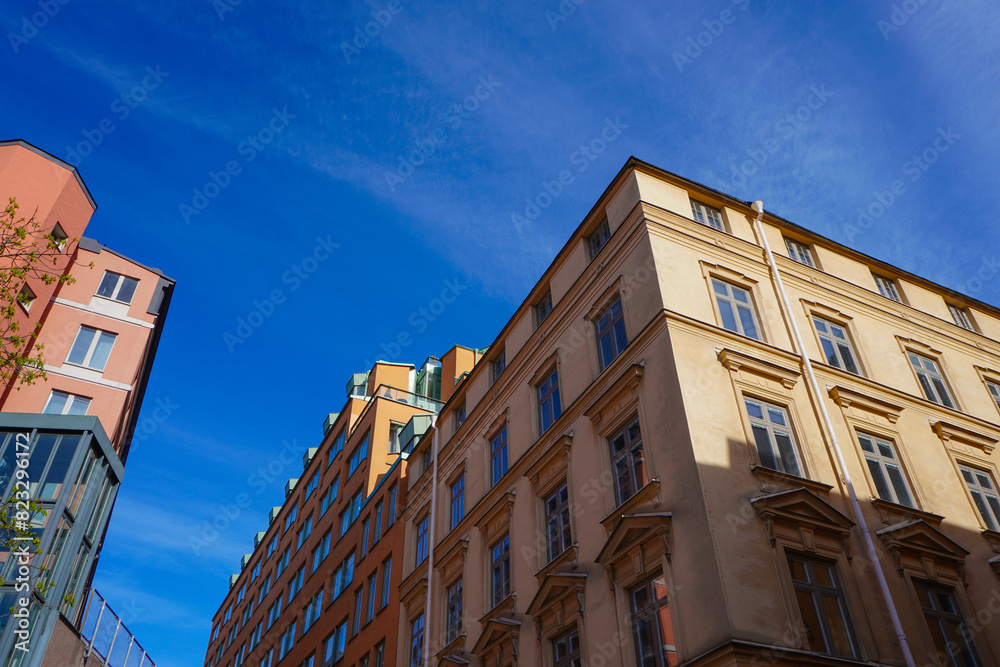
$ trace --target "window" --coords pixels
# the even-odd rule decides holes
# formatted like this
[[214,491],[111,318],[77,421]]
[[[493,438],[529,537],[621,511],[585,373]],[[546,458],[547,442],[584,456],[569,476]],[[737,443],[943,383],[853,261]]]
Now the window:
[[290,553],[290,548],[286,548],[283,552],[281,557],[278,562],[276,569],[275,577],[277,578],[283,571],[287,566],[289,561]]
[[340,534],[341,538],[345,534],[352,523],[356,520],[359,515],[365,499],[364,493],[364,489],[360,488],[350,500],[346,506],[341,516],[340,527]]
[[857,652],[844,596],[834,564],[789,554],[788,562],[809,649],[816,652],[844,658],[856,658]]
[[968,315],[968,311],[962,307],[949,304],[948,307],[951,314],[956,324],[961,327],[970,331],[975,331],[975,330]]
[[301,566],[294,575],[289,586],[289,593],[288,598],[290,602],[301,589],[304,581],[304,571],[305,567]]
[[990,381],[986,381],[987,387],[994,401],[1000,410],[1000,385]]
[[561,406],[558,382],[558,370],[553,370],[537,387],[540,422],[539,423],[541,433],[546,432],[551,425],[561,416]]
[[315,572],[322,561],[326,558],[329,553],[332,535],[330,530],[326,532],[320,542],[312,552],[312,567],[311,572]]
[[364,558],[368,551],[370,517],[366,517],[363,521],[361,530],[362,534],[361,551],[360,558]]
[[447,589],[446,640],[449,643],[457,638],[462,633],[462,580],[460,579]]
[[552,310],[552,301],[551,292],[547,292],[535,306],[536,326],[540,326]]
[[946,664],[955,667],[978,667],[981,663],[971,639],[973,633],[969,631],[969,626],[963,617],[952,590],[919,582],[913,582],[938,655],[948,657]]
[[691,201],[692,209],[692,215],[694,220],[704,225],[709,226],[720,231],[725,231],[724,225],[721,213],[718,209],[693,200]]
[[293,621],[287,628],[280,638],[279,661],[290,651],[294,644],[296,626],[296,622]]
[[258,600],[257,604],[260,606],[269,592],[272,580],[270,573],[263,580],[259,592]]
[[1000,530],[1000,498],[998,494],[996,485],[992,477],[988,472],[966,466],[960,464],[959,468],[974,502],[984,522],[989,530],[996,531]]
[[915,507],[905,478],[891,442],[885,439],[859,433],[858,438],[879,497],[884,500],[909,507]]
[[390,422],[389,431],[388,454],[398,454],[400,451],[400,435],[405,425],[394,422]]
[[491,363],[491,382],[494,382],[498,379],[505,369],[506,365],[505,354],[505,350],[502,348],[498,355]]
[[552,561],[557,556],[567,549],[572,543],[567,485],[565,483],[545,499],[545,504],[547,533],[548,561]]
[[333,575],[333,599],[336,599],[352,583],[355,563],[355,554],[352,552],[343,562]]
[[268,546],[266,554],[265,560],[269,559],[276,551],[278,543],[278,538],[277,534],[273,536],[271,541]]
[[373,528],[372,543],[377,544],[381,537],[382,525],[383,503],[381,500],[375,505],[374,516],[375,520]]
[[16,298],[17,302],[21,305],[25,312],[30,312],[31,305],[36,298],[35,294],[27,284],[23,284]]
[[416,565],[420,564],[428,557],[428,537],[429,515],[422,518],[416,525]]
[[304,610],[303,617],[303,628],[302,633],[305,634],[319,618],[322,611],[323,593],[322,589],[314,595]]
[[362,442],[351,454],[349,462],[348,477],[350,477],[367,457],[369,438],[370,433],[367,432]]
[[313,520],[313,516],[311,513],[297,533],[297,550],[301,548],[306,540],[311,534]]
[[451,496],[450,529],[454,529],[460,521],[464,518],[465,510],[465,476],[464,473],[451,485]]
[[332,665],[343,657],[345,652],[347,636],[347,621],[345,620],[337,626],[331,635],[327,637],[324,643],[324,667]]
[[264,655],[260,663],[260,667],[273,667],[273,663],[274,649],[270,648]]
[[787,414],[784,408],[760,401],[745,399],[745,404],[761,466],[801,477],[801,472]]
[[228,638],[227,646],[231,646],[235,640],[237,634],[239,629],[238,625],[235,622],[231,628]]
[[376,597],[377,572],[372,572],[368,579],[368,593],[367,606],[365,620],[366,624],[372,621],[375,613]]
[[632,616],[631,625],[636,652],[638,667],[672,667],[677,665],[677,660],[672,620],[667,597],[668,586],[664,576],[660,573],[628,592]]
[[97,296],[113,300],[127,304],[131,302],[139,280],[108,271],[104,275],[97,291]]
[[873,274],[878,290],[882,296],[897,302],[902,302],[894,280],[877,274]]
[[315,667],[315,652],[311,654],[302,662],[300,667]]
[[267,627],[270,628],[277,619],[280,614],[282,603],[282,597],[280,594],[275,601],[268,609],[267,620]]
[[595,230],[592,235],[588,237],[587,241],[591,260],[596,257],[607,243],[610,238],[609,221],[605,218]]
[[374,658],[372,667],[384,667],[384,662],[385,644],[384,640],[378,643],[375,648],[374,654]]
[[286,517],[285,522],[284,531],[287,531],[295,521],[297,516],[297,509],[298,505],[296,501],[291,507],[290,511]]
[[817,317],[813,317],[814,326],[820,341],[823,353],[828,364],[855,374],[861,375],[856,361],[852,346],[845,327]]
[[712,283],[719,314],[723,327],[729,330],[760,341],[761,337],[749,291],[735,285],[712,278]]
[[234,667],[239,667],[243,664],[246,650],[246,645],[244,642],[237,651],[234,658]]
[[391,556],[383,562],[382,569],[382,594],[380,604],[380,608],[385,608],[388,604],[389,600],[389,596],[391,576],[392,559]]
[[251,597],[247,604],[245,608],[240,627],[245,626],[250,619],[253,611],[253,598]]
[[942,374],[939,370],[937,363],[933,360],[913,352],[906,352],[917,377],[926,399],[950,408],[955,407]]
[[313,492],[317,490],[319,482],[319,471],[317,470],[312,476],[306,486],[303,498],[308,498]]
[[261,638],[263,630],[263,621],[260,621],[254,628],[250,639],[249,646],[251,650],[258,644]]
[[491,569],[492,577],[491,586],[493,607],[505,599],[510,593],[510,567],[509,544],[509,536],[505,536],[491,548]]
[[244,582],[241,587],[238,593],[236,604],[238,604],[245,598],[246,586],[246,582]]
[[360,630],[364,599],[363,585],[355,591],[354,614],[354,620],[352,628],[352,637],[357,635]]
[[335,458],[343,449],[345,435],[345,431],[343,428],[337,436],[330,450],[328,457],[328,467],[332,464]]
[[261,561],[262,560],[258,559],[253,568],[251,578],[251,582],[255,581],[260,574],[261,566]]
[[455,425],[455,432],[459,429],[464,422],[466,418],[466,403],[467,402],[463,401],[460,406],[456,409],[454,413]]
[[59,391],[53,390],[43,411],[43,414],[82,415],[86,414],[92,399]]
[[387,519],[386,517],[387,527],[394,524],[396,516],[397,494],[397,487],[395,483],[389,490],[389,495],[387,511]]
[[68,236],[59,223],[56,223],[49,235],[51,238],[52,246],[60,252],[64,250],[68,243]]
[[410,658],[410,667],[421,667],[423,663],[424,635],[424,617],[422,613],[412,622],[411,629]]
[[609,439],[611,465],[615,479],[616,505],[620,505],[630,498],[646,483],[646,475],[642,441],[638,417]]
[[67,359],[67,363],[83,366],[99,371],[103,371],[116,338],[116,334],[85,326],[81,326]]
[[582,663],[578,629],[574,627],[553,640],[553,667],[580,667]]
[[809,245],[788,238],[784,238],[789,258],[799,263],[815,268],[815,265]]
[[507,445],[507,430],[505,425],[491,440],[491,481],[492,485],[497,484],[502,476],[507,472],[508,468]]
[[321,508],[320,510],[322,516],[334,503],[337,497],[339,488],[339,477],[333,480],[329,485],[321,500]]
[[602,371],[618,356],[628,343],[625,327],[622,307],[620,298],[616,298],[595,320],[596,337],[599,355],[600,367]]

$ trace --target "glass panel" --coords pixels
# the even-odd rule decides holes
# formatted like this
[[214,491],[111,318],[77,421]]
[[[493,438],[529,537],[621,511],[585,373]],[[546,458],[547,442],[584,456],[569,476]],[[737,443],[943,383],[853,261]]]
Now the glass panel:
[[859,436],[859,442],[863,450],[871,453],[875,453],[874,447],[870,439],[863,436]]
[[762,466],[774,470],[779,469],[771,444],[769,434],[766,428],[753,424],[752,429],[760,460]]
[[107,332],[101,332],[95,349],[89,365],[92,369],[103,370],[106,364],[116,337],[115,335]]
[[745,401],[746,408],[750,417],[754,418],[763,419],[763,410],[760,404],[750,401]]
[[728,290],[726,285],[720,281],[713,279],[712,281],[713,285],[713,289],[717,294],[724,295],[728,296]]
[[726,300],[719,298],[717,300],[723,327],[734,332],[738,332],[735,315],[731,304]]
[[875,485],[878,496],[882,499],[891,501],[892,497],[880,463],[876,460],[870,458],[866,460]]
[[73,346],[67,359],[68,362],[80,365],[83,364],[92,341],[97,332],[96,330],[85,327],[81,327]]
[[768,418],[772,423],[783,426],[787,425],[784,413],[780,410],[773,408],[768,408]]
[[828,331],[826,323],[824,321],[814,317],[814,325],[819,333],[827,333]]
[[123,277],[122,284],[117,296],[117,300],[126,303],[130,303],[133,297],[138,282],[135,278]]
[[787,473],[797,476],[801,476],[794,448],[789,435],[785,433],[776,432],[775,436],[782,464],[781,470]]
[[831,366],[842,367],[833,344],[828,338],[821,338],[821,343],[825,358]]
[[738,310],[744,334],[750,338],[759,339],[757,328],[751,309],[740,306]]
[[839,599],[831,596],[823,596],[823,604],[830,631],[832,645],[830,649],[831,653],[844,657],[853,657],[854,652],[843,608]]
[[888,475],[893,485],[898,503],[906,506],[913,507],[913,503],[901,471],[898,467],[887,465],[886,467]]
[[933,378],[933,382],[943,405],[952,409],[954,406],[946,387],[945,386],[942,379],[938,378]]
[[79,437],[64,436],[54,457],[46,475],[40,496],[41,500],[49,501],[57,499],[60,491],[65,481],[65,477],[71,462],[76,452],[76,448],[80,441]]
[[815,607],[812,595],[806,591],[796,590],[796,595],[801,613],[807,641],[810,650],[826,653],[826,643],[824,639],[818,613]]
[[844,363],[844,367],[847,371],[855,374],[859,374],[859,370],[854,359],[851,349],[847,344],[838,344],[838,348]]

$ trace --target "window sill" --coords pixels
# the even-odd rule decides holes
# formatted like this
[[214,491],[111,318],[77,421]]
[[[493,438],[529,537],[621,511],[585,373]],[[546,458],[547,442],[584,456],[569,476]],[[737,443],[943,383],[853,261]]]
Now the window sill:
[[659,478],[655,478],[647,483],[628,499],[607,516],[601,520],[601,524],[610,532],[614,527],[622,516],[634,514],[636,510],[647,503],[651,503],[653,507],[657,507],[661,504],[660,482]]
[[759,465],[751,465],[751,471],[761,483],[762,491],[769,492],[774,490],[763,488],[764,484],[790,489],[805,488],[818,496],[827,496],[834,486],[820,482],[775,470]]
[[482,617],[477,621],[481,626],[485,626],[487,622],[502,617],[512,615],[516,604],[516,592],[512,592],[493,607]]
[[[890,524],[897,523],[894,517],[906,520],[924,520],[929,524],[935,526],[939,526],[943,520],[943,516],[938,515],[918,509],[884,500],[880,498],[872,498],[871,503],[879,513],[882,519],[883,523]],[[1000,533],[996,536],[1000,539]]]
[[547,576],[568,566],[570,569],[575,571],[579,565],[578,553],[579,549],[577,544],[573,544],[555,557],[535,573],[535,577],[540,580]]

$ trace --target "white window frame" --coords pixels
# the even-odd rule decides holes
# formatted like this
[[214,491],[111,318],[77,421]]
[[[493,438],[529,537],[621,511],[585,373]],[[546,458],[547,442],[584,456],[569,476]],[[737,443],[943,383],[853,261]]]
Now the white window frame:
[[[52,390],[45,406],[42,412],[43,414],[78,415],[86,415],[92,402],[91,398],[81,396],[57,390]],[[58,394],[61,397],[65,397],[61,410],[57,412],[51,412],[50,407]],[[79,403],[83,403],[83,412],[73,412],[72,408]]]
[[872,273],[874,279],[879,293],[884,297],[899,303],[903,303],[899,289],[895,280],[891,278],[878,274]]
[[973,325],[967,309],[966,308],[949,303],[948,306],[949,311],[956,325],[966,330],[975,332],[976,330]]
[[[99,298],[106,299],[125,304],[130,304],[135,295],[139,281],[138,279],[111,271],[106,271],[101,281],[95,294]],[[115,276],[115,282],[111,289],[110,295],[104,295],[100,294],[101,289],[110,276]],[[132,293],[127,300],[120,298],[123,287],[127,284],[127,281],[132,281],[134,285]]]
[[[117,339],[117,333],[106,331],[85,325],[81,325],[71,347],[65,363],[83,367],[102,372],[104,371],[112,353]],[[106,336],[111,336],[111,347],[108,351],[108,355],[103,365],[99,367],[91,365],[95,354],[99,341]],[[78,362],[69,361],[84,330],[94,332],[93,336],[85,352],[82,360]]]
[[545,295],[536,303],[534,308],[536,319],[535,323],[536,327],[540,326],[552,311],[553,307],[551,291],[547,291]]
[[587,238],[587,246],[590,260],[592,261],[601,251],[607,244],[611,237],[608,219],[605,217],[602,221]]
[[691,200],[692,214],[692,218],[697,222],[705,226],[724,232],[726,231],[725,223],[722,215],[721,210],[693,199]]
[[[917,383],[926,399],[942,406],[958,410],[957,403],[941,368],[940,358],[933,358],[927,355],[911,350],[906,350],[907,358],[916,377]],[[927,368],[928,361],[934,368]]]
[[[743,396],[744,412],[750,423],[753,442],[759,465],[765,468],[802,478],[806,478],[801,451],[797,445],[788,408],[784,406],[750,396]],[[770,461],[766,461],[761,450],[761,443],[757,437],[758,433],[766,433],[768,449],[767,453],[776,465],[770,465]],[[760,407],[762,416],[758,417],[752,414],[750,408],[751,403]],[[782,434],[788,441],[788,448],[783,453],[779,438]],[[771,412],[780,413],[784,420],[784,424],[774,421]],[[795,469],[785,460],[790,453]]]
[[[915,509],[917,508],[914,492],[909,482],[895,443],[890,439],[866,432],[858,431],[857,437],[878,497],[885,501]],[[899,483],[906,495],[905,501],[900,496]],[[893,479],[890,470],[897,470],[898,479]],[[863,441],[868,441],[870,449],[866,447]],[[884,488],[879,488],[880,479]],[[889,496],[883,495],[883,491]]]
[[[603,372],[625,349],[629,343],[627,329],[625,323],[624,310],[620,294],[611,299],[607,304],[593,319],[595,330],[595,340],[597,347],[599,369]],[[610,353],[610,358],[605,359],[602,342],[605,337],[609,340],[611,348]],[[602,327],[602,323],[606,320],[607,324]]]
[[25,313],[29,313],[33,302],[36,298],[36,295],[27,283],[24,283],[18,293],[16,299],[18,303]]
[[[851,373],[862,376],[861,368],[858,355],[851,338],[848,327],[840,323],[834,322],[826,318],[811,314],[814,330],[820,343],[820,349],[826,363]],[[855,369],[851,370],[845,361],[843,348],[846,347]],[[828,343],[837,363],[831,363],[830,352],[824,343]],[[826,328],[826,333],[820,330],[820,323]],[[838,336],[835,329],[839,329],[843,335]]]
[[[1000,494],[995,477],[989,470],[964,463],[959,463],[959,469],[968,492],[976,509],[987,529],[996,532],[1000,531]],[[978,478],[982,476],[986,478],[993,488],[986,488]]]
[[812,268],[816,268],[816,264],[810,246],[807,244],[784,236],[784,239],[789,258],[801,264],[808,266]]
[[[750,289],[723,279],[711,275],[710,282],[713,302],[720,325],[724,329],[751,339],[763,342],[764,338],[763,332],[754,302],[754,296]],[[722,308],[723,301],[727,304],[732,315],[735,329],[726,326]],[[741,308],[749,312],[752,324],[755,328],[755,335],[747,333]],[[743,302],[737,296],[737,292],[746,294],[747,301]],[[725,288],[726,292],[722,295],[718,290],[720,286]]]

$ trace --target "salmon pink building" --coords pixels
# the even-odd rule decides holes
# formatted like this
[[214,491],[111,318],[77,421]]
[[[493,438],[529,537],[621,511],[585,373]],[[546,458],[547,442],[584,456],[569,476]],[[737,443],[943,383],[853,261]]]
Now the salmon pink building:
[[[43,592],[36,587],[31,597],[29,652],[14,649],[21,640],[9,615],[0,616],[0,656],[10,665],[71,665],[82,659],[83,648],[77,629],[82,621],[89,586],[127,459],[174,285],[170,278],[83,236],[96,204],[75,168],[21,140],[0,142],[0,198],[17,200],[19,217],[34,218],[41,234],[50,234],[61,243],[51,269],[73,279],[47,284],[37,276],[29,276],[19,288],[22,298],[15,306],[15,317],[23,332],[34,332],[25,350],[42,350],[46,377],[27,385],[14,376],[0,386],[0,492],[10,498],[18,443],[28,442],[28,469],[32,498],[41,502],[48,514],[31,522],[43,550],[34,563],[45,568],[37,578],[51,586]],[[0,551],[0,609],[9,609],[23,593],[15,593],[15,560],[8,551]],[[143,653],[135,664],[150,665]]]

